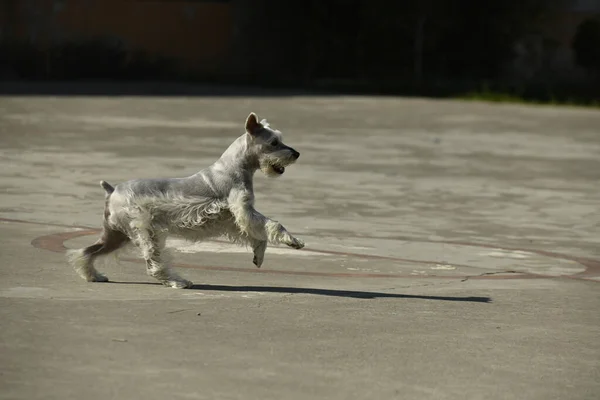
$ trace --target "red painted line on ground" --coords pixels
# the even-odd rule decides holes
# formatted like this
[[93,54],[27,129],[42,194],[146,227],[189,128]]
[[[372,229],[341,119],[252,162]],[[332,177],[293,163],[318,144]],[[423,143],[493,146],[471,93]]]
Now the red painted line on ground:
[[[242,268],[218,266],[197,265],[184,263],[174,263],[173,267],[203,270],[234,272],[241,272],[265,274],[278,274],[302,276],[338,277],[349,278],[427,278],[450,279],[462,280],[467,279],[525,279],[546,278],[545,276],[523,273],[519,273],[507,275],[493,275],[471,276],[464,275],[456,276],[422,275],[399,274],[349,273],[336,273],[320,272],[298,271],[289,271],[274,269]],[[68,249],[64,245],[64,241],[87,235],[97,234],[99,230],[87,230],[85,231],[79,231],[59,233],[42,236],[35,239],[31,242],[34,247],[60,253],[62,253]],[[139,263],[144,263],[144,260],[136,258],[123,258],[124,261]],[[429,263],[438,263],[436,262],[426,262]]]
[[[450,279],[537,279],[560,278],[583,279],[600,276],[600,261],[582,257],[573,256],[542,250],[534,250],[522,248],[506,247],[500,247],[487,244],[483,244],[455,241],[423,240],[413,240],[417,242],[436,243],[504,250],[511,251],[522,251],[553,258],[567,260],[576,262],[583,266],[586,270],[572,275],[550,276],[520,272],[509,274],[485,274],[474,276],[409,275],[405,274],[372,274],[350,273],[337,273],[275,270],[271,269],[239,268],[216,266],[204,266],[188,264],[173,264],[177,267],[205,270],[275,274],[334,277],[389,278],[427,278]],[[34,222],[15,219],[0,218],[0,221],[18,223],[81,229],[86,229],[84,230],[46,235],[36,238],[31,242],[34,247],[60,253],[67,251],[64,242],[81,236],[96,234],[101,230],[88,227],[51,223]],[[412,263],[427,264],[444,264],[438,261],[416,260],[385,256],[312,249],[305,249],[312,252],[370,259],[379,259]],[[126,261],[143,262],[143,260],[127,258]],[[473,268],[473,266],[453,264],[453,266]],[[368,237],[372,239],[391,240],[387,238]],[[215,242],[228,243],[223,241]]]
[[82,229],[90,230],[91,229],[96,229],[91,227],[75,225],[71,225],[55,223],[43,222],[29,221],[17,219],[3,218],[0,217],[0,222],[10,222],[15,223],[26,224],[46,226],[52,226],[69,228]]
[[64,241],[76,238],[82,236],[96,234],[100,231],[96,230],[86,230],[84,231],[76,231],[53,234],[43,236],[33,239],[31,243],[34,247],[47,250],[54,252],[61,253],[65,252],[67,249],[64,245]]
[[[430,261],[410,259],[396,257],[364,254],[334,251],[304,248],[299,251],[304,250],[323,254],[347,256],[369,259],[375,259],[395,261],[405,262],[417,264],[424,264],[431,265],[444,264],[443,262],[437,261]],[[57,224],[48,224],[49,226],[72,227],[80,229],[85,229],[85,234],[83,231],[71,232],[75,234],[75,236],[64,239],[65,241],[78,236],[89,235],[100,232],[100,229],[96,229],[82,226],[72,226]],[[46,224],[34,222],[15,220],[11,220],[0,218],[0,221],[5,221],[19,223],[46,225]],[[467,268],[477,268],[472,266],[452,263],[453,266]],[[220,240],[210,240],[214,242],[230,244],[229,242]],[[54,251],[63,251],[67,249],[61,244],[62,250],[51,250]],[[46,238],[44,237],[38,238],[39,239]]]
[[[432,240],[426,239],[421,239],[402,237],[381,237],[365,235],[361,235],[352,237],[359,238],[382,240],[399,240],[411,242],[432,243],[475,247],[513,251],[521,251],[554,258],[576,262],[584,266],[586,270],[571,276],[576,277],[600,276],[600,260],[590,259],[590,258],[568,255],[544,250],[540,250],[517,247],[509,247],[492,245],[488,244],[459,241]],[[311,234],[311,236],[325,237],[328,235],[316,234]]]

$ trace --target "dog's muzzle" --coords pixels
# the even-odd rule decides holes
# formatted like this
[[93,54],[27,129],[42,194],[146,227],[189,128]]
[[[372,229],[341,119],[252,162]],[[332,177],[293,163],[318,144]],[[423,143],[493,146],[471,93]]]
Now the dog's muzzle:
[[294,163],[299,157],[300,153],[293,149],[294,148],[287,147],[287,149],[280,153],[283,157],[279,157],[275,155],[268,156],[263,160],[261,162],[262,165],[261,168],[266,175],[274,176],[281,175],[285,172],[285,168],[289,165]]
[[[284,173],[285,171],[285,167],[282,165],[274,164],[276,165],[271,165],[272,169],[278,174],[280,175]],[[300,154],[300,153],[295,150],[290,148],[290,150],[292,153],[292,157],[294,161],[294,162],[299,158]]]
[[272,165],[271,167],[273,170],[275,172],[280,175],[284,173],[285,171],[285,167],[276,165]]

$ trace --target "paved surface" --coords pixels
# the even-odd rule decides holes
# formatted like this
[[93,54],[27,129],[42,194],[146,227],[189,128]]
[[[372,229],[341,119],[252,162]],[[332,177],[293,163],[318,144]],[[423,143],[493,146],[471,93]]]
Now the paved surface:
[[[498,399],[598,399],[600,395],[600,212],[600,112],[592,110],[366,97],[248,96],[217,97],[0,97],[0,321],[0,399]],[[113,283],[87,284],[64,264],[63,248],[84,246],[95,240],[104,202],[99,179],[114,183],[135,177],[186,176],[211,163],[237,135],[249,110],[267,118],[303,156],[278,180],[256,175],[257,207],[308,242],[305,252],[269,247],[262,270],[254,269],[249,252],[221,242],[193,244],[171,239],[180,273],[197,283],[193,290],[181,291],[161,287],[148,278],[135,254],[99,267]]]

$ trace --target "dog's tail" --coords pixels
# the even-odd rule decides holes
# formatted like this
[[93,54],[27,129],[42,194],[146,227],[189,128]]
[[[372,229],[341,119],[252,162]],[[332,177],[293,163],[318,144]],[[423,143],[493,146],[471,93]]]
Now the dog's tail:
[[100,182],[101,187],[105,190],[107,196],[108,196],[114,192],[114,187],[108,183],[102,180]]

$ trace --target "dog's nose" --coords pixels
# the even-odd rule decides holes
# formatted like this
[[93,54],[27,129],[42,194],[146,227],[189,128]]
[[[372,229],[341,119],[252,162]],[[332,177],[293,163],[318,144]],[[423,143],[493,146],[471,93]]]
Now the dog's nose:
[[292,154],[295,159],[298,159],[300,155],[300,153],[294,150],[293,149],[293,153]]

